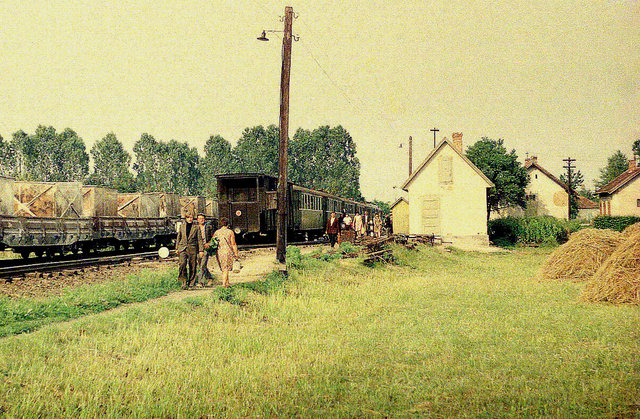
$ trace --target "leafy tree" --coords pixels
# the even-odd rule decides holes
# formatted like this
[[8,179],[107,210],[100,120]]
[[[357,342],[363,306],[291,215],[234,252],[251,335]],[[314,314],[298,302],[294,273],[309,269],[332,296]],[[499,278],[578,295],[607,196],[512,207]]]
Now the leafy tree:
[[635,140],[632,146],[632,150],[634,154],[634,156],[640,156],[640,139],[636,139],[638,140]]
[[201,162],[201,171],[203,176],[204,190],[208,196],[215,196],[217,191],[217,185],[215,175],[226,173],[234,173],[237,169],[237,165],[232,150],[231,144],[221,136],[217,135],[209,138],[206,143],[204,149],[205,154]]
[[[571,188],[575,191],[584,185],[584,177],[582,174],[579,170],[576,170],[571,172]],[[567,175],[564,173],[559,177],[562,182],[569,186],[569,183],[567,179]]]
[[88,183],[94,185],[103,186],[116,189],[120,192],[134,192],[136,187],[133,175],[129,169],[132,157],[125,149],[114,133],[109,133],[101,140],[95,143],[90,152],[94,162],[94,170],[90,175]]
[[144,192],[163,191],[186,195],[202,194],[202,176],[199,169],[199,157],[196,148],[190,148],[186,142],[182,143],[172,140],[167,143],[156,141],[154,137],[144,132],[140,139],[135,144],[133,149],[136,156],[136,161],[133,166],[137,174],[136,182],[139,190]]
[[17,156],[12,144],[4,140],[0,134],[0,175],[8,177],[12,177],[16,176],[18,172],[17,161]]
[[310,188],[324,190],[330,193],[358,200],[362,200],[359,181],[360,171],[360,164],[356,154],[356,145],[349,133],[341,126],[332,127],[322,126],[312,131],[300,129],[296,132],[291,142],[289,159],[291,171],[290,179],[294,182]]
[[279,128],[274,125],[270,125],[265,129],[263,126],[259,125],[244,130],[241,137],[233,150],[234,159],[237,163],[239,172],[254,173],[263,173],[274,176],[278,176],[278,158],[279,136]]
[[377,200],[373,200],[372,203],[373,204],[379,207],[382,213],[383,214],[387,215],[391,213],[390,203],[382,201]]
[[136,181],[138,189],[145,192],[158,190],[157,188],[161,183],[159,174],[161,169],[160,156],[160,144],[156,141],[154,137],[144,132],[138,141],[134,145],[133,149],[136,160],[133,166],[134,171],[137,172]]
[[171,169],[167,175],[169,190],[178,191],[177,193],[187,195],[203,195],[202,185],[203,186],[202,174],[200,170],[200,157],[195,147],[189,147],[188,142],[179,142],[175,140],[171,140],[164,146],[166,167]]
[[496,210],[503,207],[512,205],[525,206],[525,188],[529,181],[528,175],[525,168],[517,161],[518,157],[513,149],[508,154],[502,139],[494,140],[484,137],[479,141],[467,148],[466,156],[496,185],[489,189],[487,199],[487,220],[492,210]]
[[54,127],[39,126],[34,135],[28,135],[22,131],[15,132],[12,144],[17,153],[17,160],[21,176],[36,181],[83,181],[88,173],[89,154],[87,154],[84,142],[72,129],[68,128],[58,134]]
[[628,161],[626,156],[619,150],[612,155],[607,159],[607,164],[604,168],[600,169],[600,178],[595,180],[596,189],[600,189],[605,186],[614,179],[621,174],[625,172],[628,168]]
[[[577,217],[579,209],[578,207],[577,192],[578,188],[583,187],[584,183],[584,178],[582,174],[579,170],[571,171],[571,188],[573,192],[573,195],[570,201],[570,205],[569,218],[574,219]],[[569,184],[567,175],[563,173],[560,176],[560,180],[568,186]]]

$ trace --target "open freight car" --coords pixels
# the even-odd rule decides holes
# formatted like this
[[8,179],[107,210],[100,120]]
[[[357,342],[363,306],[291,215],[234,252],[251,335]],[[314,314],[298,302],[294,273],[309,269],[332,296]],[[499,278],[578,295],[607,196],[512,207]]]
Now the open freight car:
[[[33,254],[39,257],[81,251],[85,253],[112,246],[117,249],[130,247],[141,248],[152,246],[169,245],[175,237],[175,222],[178,217],[167,217],[166,208],[175,208],[174,213],[178,211],[177,197],[175,205],[168,205],[165,201],[166,197],[155,195],[148,201],[154,203],[151,208],[140,208],[141,213],[151,215],[146,217],[124,217],[119,215],[118,197],[114,190],[90,186],[83,186],[76,182],[18,182],[8,178],[0,178],[0,251],[9,248],[26,258]],[[136,200],[130,197],[125,203],[130,208]],[[160,208],[166,213],[160,216]]]

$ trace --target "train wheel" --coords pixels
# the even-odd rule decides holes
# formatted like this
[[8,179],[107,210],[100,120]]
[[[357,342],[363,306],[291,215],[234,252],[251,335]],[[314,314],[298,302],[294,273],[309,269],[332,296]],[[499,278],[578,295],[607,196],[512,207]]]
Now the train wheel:
[[34,251],[34,252],[37,258],[42,258],[44,254],[43,250],[39,249],[37,250]]
[[31,250],[21,250],[19,253],[23,259],[28,259],[31,253]]

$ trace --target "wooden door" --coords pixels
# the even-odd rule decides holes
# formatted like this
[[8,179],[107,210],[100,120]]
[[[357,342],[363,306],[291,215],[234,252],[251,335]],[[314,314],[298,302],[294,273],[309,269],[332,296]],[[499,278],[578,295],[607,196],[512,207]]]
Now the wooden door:
[[422,212],[421,216],[422,220],[422,234],[440,234],[441,230],[440,219],[441,215],[440,206],[440,197],[433,195],[427,195],[423,197],[422,206]]

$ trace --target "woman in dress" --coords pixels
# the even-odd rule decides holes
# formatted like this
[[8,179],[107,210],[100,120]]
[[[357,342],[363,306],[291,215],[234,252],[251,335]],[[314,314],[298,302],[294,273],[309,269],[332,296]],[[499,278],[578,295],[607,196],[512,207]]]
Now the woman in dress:
[[376,213],[376,214],[373,221],[374,225],[374,235],[377,239],[381,237],[382,223],[381,217],[379,213]]
[[219,221],[220,228],[214,232],[213,237],[218,239],[218,245],[216,257],[222,274],[223,287],[229,287],[229,271],[232,270],[234,260],[239,259],[239,255],[234,233],[228,226],[228,219],[222,217]]

